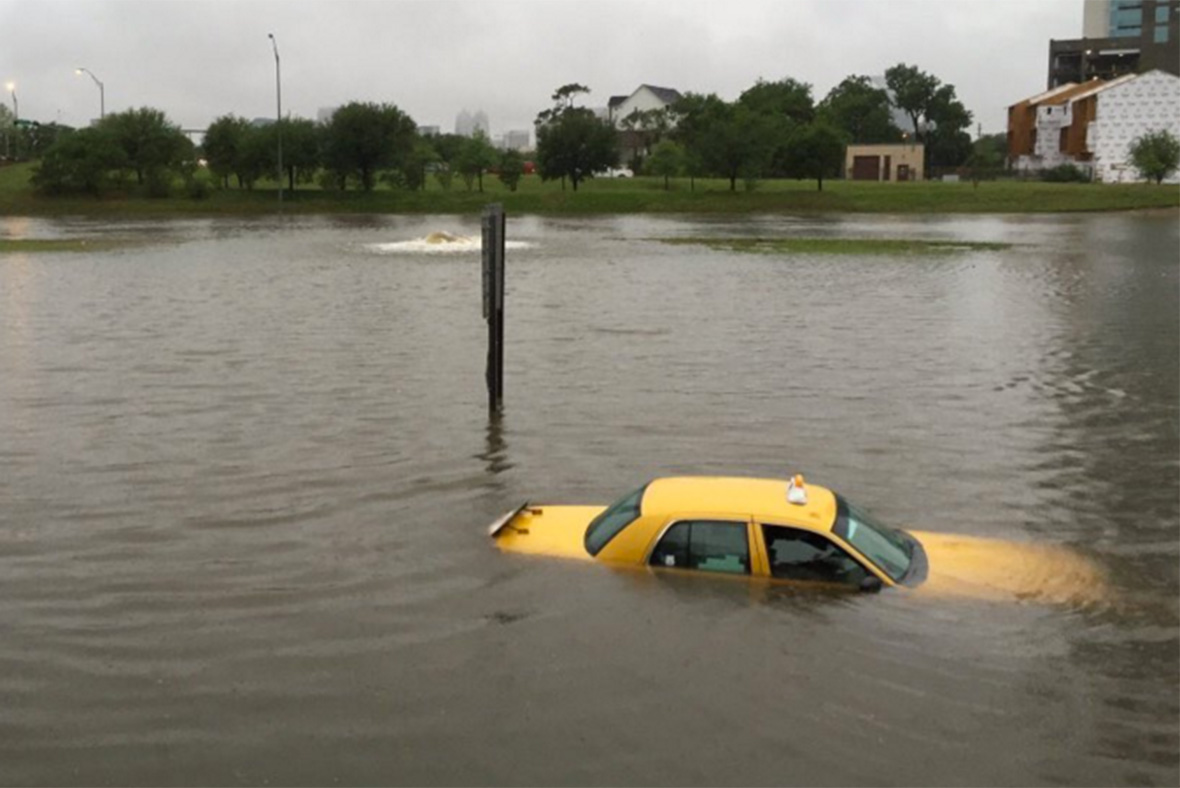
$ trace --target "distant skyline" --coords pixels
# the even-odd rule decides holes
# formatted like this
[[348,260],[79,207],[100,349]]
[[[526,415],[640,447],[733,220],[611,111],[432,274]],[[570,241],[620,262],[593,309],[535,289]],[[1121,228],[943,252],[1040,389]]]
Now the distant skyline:
[[503,0],[497,3],[457,0],[0,0],[0,84],[15,82],[22,117],[80,127],[99,114],[99,93],[92,80],[73,71],[85,66],[104,82],[107,113],[145,105],[159,108],[183,128],[203,129],[217,116],[230,113],[252,118],[275,115],[274,60],[267,34],[274,33],[281,54],[284,114],[315,119],[319,109],[355,100],[394,103],[420,124],[451,130],[461,109],[486,111],[493,135],[528,128],[558,86],[574,81],[592,88],[583,104],[597,108],[645,83],[733,99],[758,80],[791,77],[811,84],[817,101],[849,74],[878,75],[899,61],[916,65],[951,84],[987,134],[1005,130],[1006,106],[1043,89],[1049,40],[1081,36],[1084,0],[729,0]]

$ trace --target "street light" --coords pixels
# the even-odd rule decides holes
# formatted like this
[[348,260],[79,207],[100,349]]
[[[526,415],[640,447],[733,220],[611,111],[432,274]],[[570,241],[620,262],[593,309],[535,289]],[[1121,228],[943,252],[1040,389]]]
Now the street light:
[[281,92],[280,59],[276,40],[273,33],[268,33],[268,37],[271,41],[274,54],[276,73],[277,124],[276,128],[277,134],[278,185],[278,197],[280,210],[282,209],[283,197],[283,175],[282,150],[282,127]]
[[[18,103],[15,88],[15,83],[10,81],[6,83],[6,89],[11,92],[14,110],[14,117],[13,132],[7,132],[5,135],[5,157],[9,159],[12,155],[9,141],[11,134],[15,131],[16,123],[19,119]],[[19,150],[19,139],[16,146]]]
[[75,71],[78,76],[84,73],[90,76],[99,89],[100,93],[100,120],[105,117],[105,92],[104,85],[92,72],[87,69],[79,66]]

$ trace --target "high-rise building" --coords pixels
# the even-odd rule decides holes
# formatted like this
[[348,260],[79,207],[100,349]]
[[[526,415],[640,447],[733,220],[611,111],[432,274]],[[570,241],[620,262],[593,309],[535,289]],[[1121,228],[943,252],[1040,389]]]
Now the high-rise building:
[[487,114],[481,109],[474,114],[472,121],[473,127],[472,134],[478,130],[483,132],[485,136],[490,136],[490,126]]
[[1125,74],[1141,73],[1155,69],[1180,75],[1180,0],[1083,0],[1083,39],[1050,40],[1048,82],[1050,89],[1073,82],[1081,82],[1096,78],[1113,79]]
[[482,110],[478,110],[473,114],[464,108],[457,117],[455,125],[455,133],[462,136],[471,137],[478,130],[482,130],[484,134],[490,136],[490,127],[487,114]]
[[527,130],[512,130],[505,132],[503,139],[503,147],[507,149],[521,151],[527,150],[530,145],[530,132]]
[[455,124],[455,134],[462,136],[471,136],[474,129],[474,125],[472,115],[467,109],[463,109],[457,116]]

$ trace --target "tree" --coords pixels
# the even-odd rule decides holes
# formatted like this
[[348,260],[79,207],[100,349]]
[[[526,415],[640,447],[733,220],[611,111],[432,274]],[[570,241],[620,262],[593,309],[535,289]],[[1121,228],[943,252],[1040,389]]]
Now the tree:
[[439,155],[428,139],[417,137],[403,162],[400,172],[395,173],[390,180],[411,190],[423,189],[426,184],[428,167],[439,162]]
[[972,146],[972,151],[964,163],[974,187],[978,188],[979,182],[986,178],[993,177],[995,172],[1001,168],[1003,159],[995,143],[995,137],[1006,140],[1005,135],[993,135],[989,137],[981,137]]
[[469,191],[474,180],[478,179],[478,190],[482,193],[482,176],[484,172],[495,165],[498,159],[498,155],[483,129],[476,129],[473,135],[465,141],[454,163],[459,173],[463,177]]
[[663,177],[665,190],[669,190],[669,181],[670,177],[678,175],[684,167],[685,161],[685,152],[682,146],[670,140],[663,140],[655,145],[648,160],[649,169],[654,174]]
[[414,121],[394,105],[354,102],[337,109],[324,130],[324,164],[344,185],[350,176],[357,177],[364,192],[373,190],[379,171],[398,167],[410,151],[417,133]]
[[277,168],[277,140],[273,133],[274,124],[262,127],[247,124],[238,147],[234,165],[240,185],[244,185],[248,190],[252,190],[256,181],[265,176],[272,176]]
[[831,90],[819,105],[818,114],[824,121],[842,131],[852,143],[865,144],[897,142],[901,140],[901,132],[893,122],[889,97],[887,91],[874,86],[867,76],[849,76]]
[[168,121],[162,110],[146,107],[108,115],[98,124],[125,153],[128,166],[135,171],[137,182],[142,185],[148,177],[157,185],[165,178],[167,172],[180,167],[186,155],[191,155],[192,145],[178,126]]
[[937,77],[927,74],[916,67],[901,63],[886,70],[885,75],[887,85],[892,92],[894,105],[907,114],[919,140],[925,142],[924,132],[929,109],[940,82]]
[[814,119],[815,113],[814,101],[811,95],[811,85],[788,77],[776,82],[770,82],[760,79],[740,95],[738,102],[757,113],[777,116],[789,119],[794,124],[808,124]]
[[637,172],[641,170],[644,157],[650,154],[652,146],[660,141],[671,129],[671,116],[667,107],[645,110],[634,110],[620,121],[620,127],[632,151],[631,168]]
[[886,70],[886,82],[894,94],[893,99],[895,105],[910,117],[917,139],[925,145],[925,155],[929,164],[937,166],[957,166],[963,163],[971,153],[971,138],[965,131],[970,125],[973,116],[956,97],[954,85],[946,84],[913,66],[899,64]]
[[503,152],[500,159],[498,176],[501,182],[507,186],[514,193],[524,172],[524,160],[522,154],[516,150],[510,149]]
[[972,114],[956,97],[954,86],[947,84],[939,86],[934,93],[927,111],[929,127],[926,134],[927,147],[926,152],[929,162],[933,166],[955,167],[963,164],[972,152],[972,141],[966,130],[971,126]]
[[464,146],[468,138],[461,135],[448,133],[431,137],[431,143],[440,158],[441,162],[452,163],[456,161],[460,152]]
[[838,175],[844,159],[845,143],[841,132],[821,121],[797,128],[788,141],[790,173],[798,177],[814,178],[817,182],[817,191],[822,191],[823,178]]
[[[278,124],[267,129],[281,128],[283,155],[283,164],[287,174],[288,189],[293,192],[297,181],[310,183],[321,163],[322,140],[321,127],[311,120],[303,118],[285,118]],[[270,131],[267,135],[268,139],[277,143],[274,132]]]
[[1166,129],[1146,133],[1133,141],[1129,149],[1130,161],[1144,179],[1154,180],[1158,186],[1163,180],[1180,167],[1180,141]]
[[573,105],[574,97],[590,90],[575,82],[558,89],[553,95],[555,106],[538,114],[536,121],[537,147],[537,160],[543,180],[569,179],[576,193],[580,182],[596,172],[617,164],[616,136],[614,129],[606,122],[598,118],[591,110]]
[[731,191],[736,191],[736,182],[739,177],[750,179],[761,175],[778,140],[782,138],[784,120],[754,111],[740,101],[729,105],[714,94],[704,96],[690,94],[677,103],[677,136],[694,162],[698,163],[704,171],[729,180]]
[[252,130],[247,120],[231,115],[225,115],[215,119],[206,130],[202,147],[209,170],[223,182],[223,188],[228,188],[230,174],[237,175],[239,188],[244,185],[239,168],[239,159],[245,136]]
[[79,131],[63,133],[47,150],[32,175],[32,183],[39,192],[52,195],[82,193],[97,196],[113,184],[112,173],[128,166],[126,155],[107,130],[99,128],[88,128]]
[[15,136],[15,132],[14,117],[12,111],[8,108],[6,104],[0,103],[0,133],[4,138],[4,147],[2,153],[3,157],[7,158],[11,158],[15,157],[16,152],[14,148]]

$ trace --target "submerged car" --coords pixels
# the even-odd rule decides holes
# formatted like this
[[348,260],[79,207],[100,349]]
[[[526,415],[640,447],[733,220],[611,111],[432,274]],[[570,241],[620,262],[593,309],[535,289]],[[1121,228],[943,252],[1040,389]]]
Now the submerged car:
[[501,550],[666,570],[743,575],[788,583],[871,591],[889,587],[918,587],[974,596],[1063,601],[1092,596],[1102,584],[1101,574],[1087,559],[1069,548],[891,528],[839,495],[798,475],[788,480],[729,477],[672,477],[653,480],[607,507],[524,504],[493,522],[488,531]]

